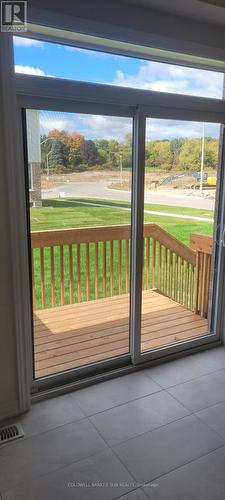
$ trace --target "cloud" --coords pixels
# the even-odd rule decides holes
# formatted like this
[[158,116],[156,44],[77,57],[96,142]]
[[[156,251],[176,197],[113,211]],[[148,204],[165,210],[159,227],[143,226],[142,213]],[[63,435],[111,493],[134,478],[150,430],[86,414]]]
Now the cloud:
[[133,74],[127,74],[121,70],[117,70],[115,77],[109,84],[146,90],[151,90],[174,93],[178,93],[186,95],[190,95],[215,98],[222,98],[223,74],[209,71],[192,68],[181,67],[169,64],[161,63],[150,61],[143,61],[140,66],[137,72]]
[[31,67],[32,66],[15,65],[15,72],[18,73],[33,75],[40,76],[47,76],[44,71],[39,68]]
[[41,76],[50,77],[54,78],[54,75],[48,74],[46,74],[44,70],[41,69],[36,67],[32,67],[27,65],[17,65],[16,63],[15,67],[15,71],[16,73],[32,75],[37,76]]
[[[132,119],[124,117],[112,117],[99,115],[67,113],[51,111],[42,111],[40,114],[40,124],[41,134],[47,133],[54,128],[71,132],[75,131],[84,135],[86,139],[114,139],[122,142],[126,134],[132,131]],[[194,122],[148,118],[146,125],[146,134],[147,140],[154,139],[170,139],[182,137],[193,138],[202,137],[203,127],[202,123]],[[209,136],[219,138],[220,126],[217,124],[205,123],[205,136]]]
[[86,139],[115,139],[119,141],[122,141],[127,133],[131,132],[132,128],[132,118],[115,117],[81,114],[57,112],[43,111],[40,114],[40,124],[41,134],[47,133],[51,130],[55,128],[59,130],[65,130],[69,132],[78,132],[84,135]]
[[97,115],[78,115],[78,121],[83,132],[85,136],[91,139],[115,139],[119,141],[123,139],[126,134],[132,131],[132,119],[130,118],[101,116]]
[[[146,124],[146,134],[147,140],[156,139],[162,139],[187,138],[201,138],[203,133],[203,124],[198,122],[181,121],[173,120],[168,120],[148,118]],[[220,124],[206,123],[204,132],[206,136],[217,138],[219,138],[220,128]]]
[[22,37],[18,36],[14,36],[13,39],[14,46],[19,47],[35,47],[42,48],[42,50],[45,46],[45,43],[41,41],[27,38]]
[[96,50],[80,48],[79,47],[65,46],[64,46],[65,50],[70,52],[79,53],[83,55],[84,55],[97,58],[108,58],[108,61],[113,58],[114,59],[120,59],[124,56],[121,56],[114,54],[104,52]]
[[40,121],[41,133],[47,133],[52,130],[54,129],[63,130],[68,130],[68,120],[66,119],[58,119],[54,119],[54,117],[48,116],[50,117],[46,117],[42,115],[41,114]]

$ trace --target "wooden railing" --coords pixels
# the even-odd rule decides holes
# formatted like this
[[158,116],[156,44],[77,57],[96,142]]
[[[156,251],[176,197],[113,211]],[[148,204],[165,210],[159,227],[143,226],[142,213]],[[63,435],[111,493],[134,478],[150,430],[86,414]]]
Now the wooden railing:
[[[91,227],[71,229],[52,230],[32,232],[31,237],[32,254],[33,296],[34,309],[53,307],[117,295],[129,292],[130,274],[130,225],[118,225],[117,226]],[[155,224],[144,224],[143,285],[143,289],[156,289],[163,294],[192,310],[195,308],[194,299],[196,253],[170,234]]]
[[211,268],[212,258],[213,244],[213,240],[211,236],[199,233],[192,233],[190,237],[190,245],[192,249],[196,252],[196,281],[194,303],[194,311],[204,317],[207,317],[208,313],[209,295],[210,286]]

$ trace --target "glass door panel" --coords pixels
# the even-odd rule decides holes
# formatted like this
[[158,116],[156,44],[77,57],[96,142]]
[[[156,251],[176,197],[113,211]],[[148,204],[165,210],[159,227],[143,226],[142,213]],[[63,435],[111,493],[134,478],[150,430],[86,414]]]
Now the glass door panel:
[[129,353],[129,305],[130,271],[131,188],[132,168],[132,118],[33,110],[26,110],[27,146],[27,187],[29,191],[32,282],[34,347],[34,378],[43,377],[114,358]]
[[213,279],[212,270],[213,239],[215,204],[218,174],[218,162],[220,131],[220,125],[216,124],[157,119],[146,119],[145,175],[144,198],[144,239],[143,262],[142,302],[141,352],[145,353],[162,347],[179,343],[206,335],[210,330],[209,322],[210,318]]

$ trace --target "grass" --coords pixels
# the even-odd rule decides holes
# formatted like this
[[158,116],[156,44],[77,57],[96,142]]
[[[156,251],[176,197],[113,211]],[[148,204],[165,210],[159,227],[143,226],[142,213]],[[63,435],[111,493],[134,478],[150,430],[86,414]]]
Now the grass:
[[[102,225],[130,224],[131,217],[129,210],[124,210],[124,208],[131,208],[129,202],[120,202],[108,200],[84,199],[61,199],[59,200],[43,200],[43,208],[31,208],[30,212],[31,216],[31,230],[38,230],[72,228],[88,226],[92,227]],[[145,222],[148,223],[152,222],[157,224],[188,246],[191,232],[200,232],[208,234],[212,234],[213,223],[193,220],[181,219],[160,215],[153,215],[145,214]],[[203,217],[212,217],[214,212],[206,210],[183,208],[176,207],[146,204],[145,208],[149,210],[187,215],[197,215]],[[37,308],[41,307],[40,259],[40,254],[38,248],[34,253],[34,262],[36,289],[36,296]],[[50,250],[45,248],[45,271],[46,297],[47,307],[50,307]],[[55,281],[56,305],[60,305],[60,278],[59,249],[55,247]],[[86,253],[85,245],[81,245],[81,281],[82,297],[85,301],[86,257]],[[69,263],[68,250],[65,246],[64,252],[65,284],[65,303],[69,303]],[[91,279],[90,288],[91,298],[94,298],[95,257],[94,252],[94,245],[90,244],[90,271]],[[118,293],[118,249],[117,242],[115,242],[114,249],[114,274],[115,278],[114,289],[115,294]],[[99,247],[99,289],[102,290],[102,245],[100,242]],[[122,252],[123,288],[125,292],[125,245]],[[107,245],[107,292],[109,295],[109,284],[110,278],[109,265],[109,248]],[[77,299],[77,292],[76,271],[74,271],[74,278],[75,302]],[[91,203],[97,203],[102,206],[85,205],[84,202]],[[76,250],[74,247],[74,263],[76,263]],[[105,206],[110,204],[110,209]],[[122,209],[114,208],[120,206]]]
[[[43,208],[31,208],[30,212],[31,216],[31,229],[36,231],[38,230],[71,228],[89,226],[125,224],[130,224],[130,212],[122,208],[130,208],[130,204],[127,202],[93,199],[76,199],[65,200],[43,200]],[[148,223],[152,222],[157,224],[172,234],[184,243],[188,245],[191,232],[200,232],[208,234],[212,234],[213,223],[186,219],[181,219],[160,215],[153,215],[145,214],[145,222]],[[208,210],[166,206],[151,204],[146,204],[144,209],[149,210],[185,215],[213,218],[213,211]],[[85,203],[96,203],[103,207],[89,205],[85,205]],[[113,207],[120,206],[121,210]]]
[[[145,210],[158,211],[156,212],[172,213],[181,215],[200,216],[200,217],[213,218],[213,210],[200,209],[196,208],[181,207],[166,205],[153,204],[145,203]],[[71,201],[67,200],[68,204],[75,202],[84,205],[84,202],[93,203],[99,204],[103,206],[108,206],[115,207],[115,206],[123,208],[131,208],[131,203],[126,201],[122,201],[93,198],[76,198],[75,200],[71,199]]]

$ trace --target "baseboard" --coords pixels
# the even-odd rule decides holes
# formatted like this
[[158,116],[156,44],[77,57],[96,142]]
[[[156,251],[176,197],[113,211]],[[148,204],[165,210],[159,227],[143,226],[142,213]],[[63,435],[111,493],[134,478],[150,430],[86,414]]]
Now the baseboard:
[[19,414],[19,400],[14,400],[7,403],[0,403],[0,421],[5,419],[8,418],[15,416]]

